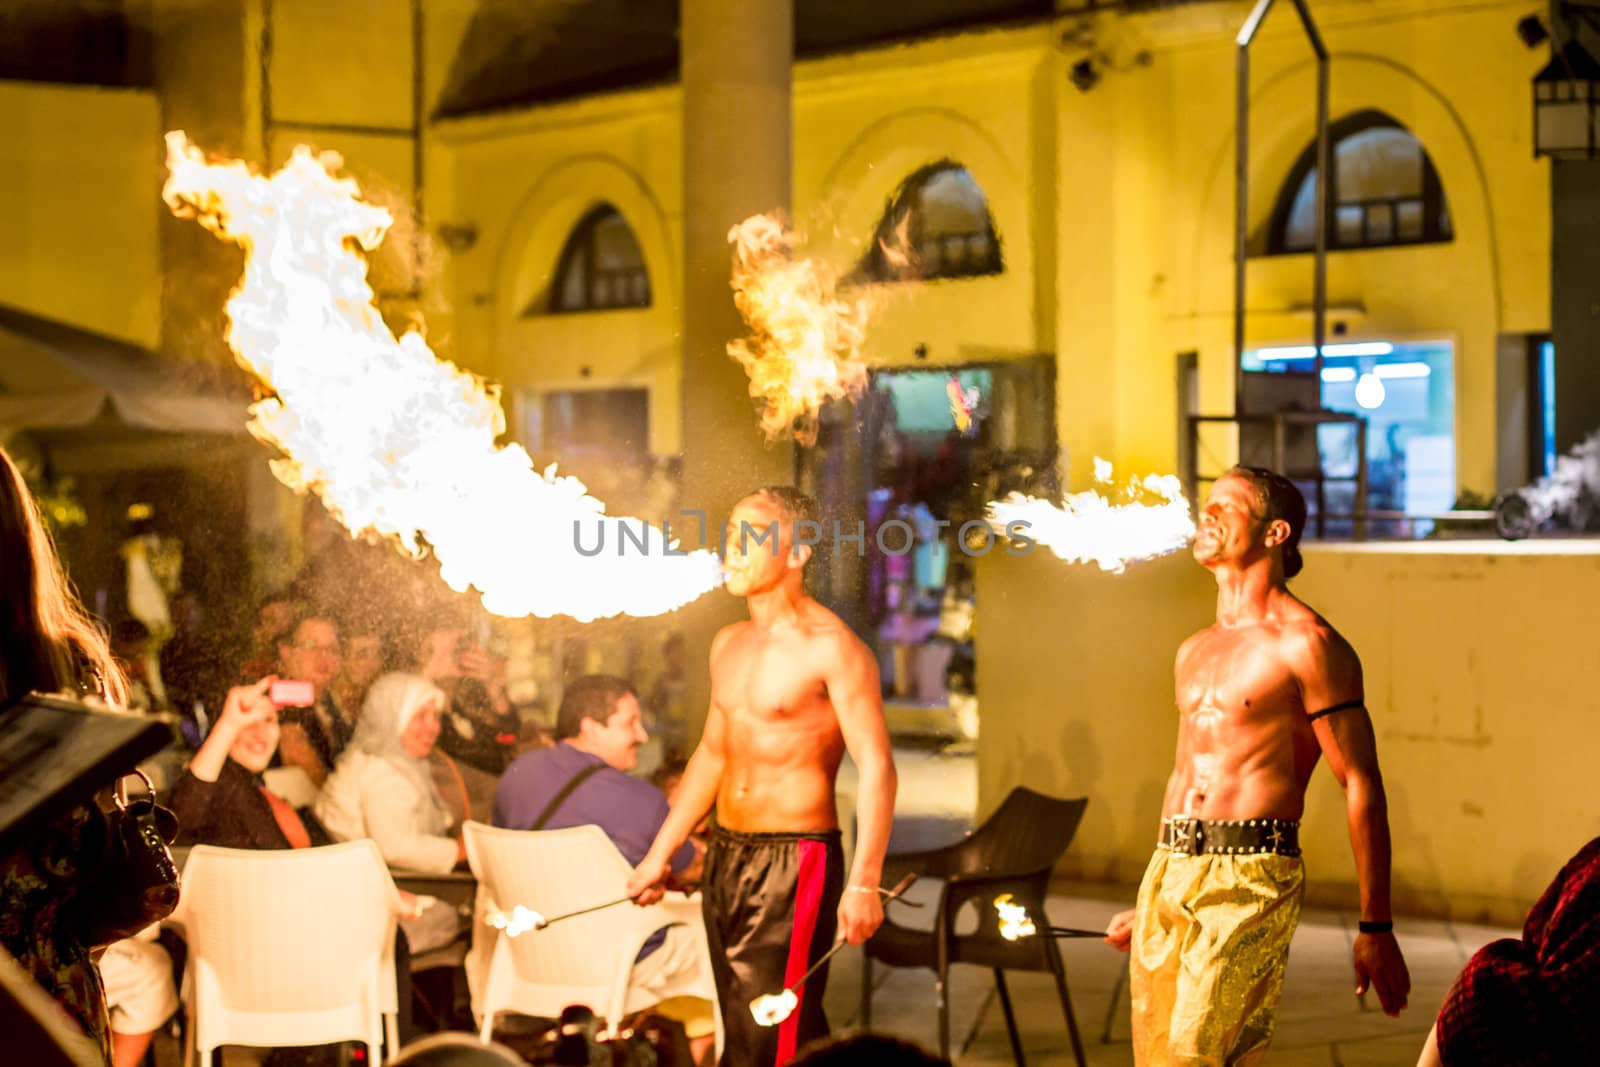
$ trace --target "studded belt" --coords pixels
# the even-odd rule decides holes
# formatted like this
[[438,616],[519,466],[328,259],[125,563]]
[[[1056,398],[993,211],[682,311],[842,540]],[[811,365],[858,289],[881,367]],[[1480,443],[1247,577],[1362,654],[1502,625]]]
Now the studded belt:
[[1202,820],[1185,817],[1163,818],[1159,838],[1159,847],[1175,852],[1191,855],[1212,854],[1256,854],[1273,853],[1290,857],[1299,856],[1298,821],[1268,818],[1240,820]]

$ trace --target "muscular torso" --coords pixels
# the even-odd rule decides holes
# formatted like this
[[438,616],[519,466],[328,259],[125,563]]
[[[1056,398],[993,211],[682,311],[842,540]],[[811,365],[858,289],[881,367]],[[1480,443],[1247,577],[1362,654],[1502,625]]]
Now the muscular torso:
[[1293,649],[1306,640],[1306,629],[1321,622],[1307,609],[1304,618],[1235,628],[1214,626],[1191,637],[1180,651],[1176,668],[1176,697],[1180,720],[1176,765],[1164,799],[1163,815],[1186,815],[1206,819],[1299,818],[1303,811],[1304,793],[1321,751],[1307,715],[1301,684],[1293,665]]
[[801,832],[836,828],[835,777],[846,745],[824,681],[828,656],[836,654],[842,623],[819,607],[820,615],[808,615],[791,624],[764,629],[747,622],[731,627],[711,660],[712,702],[723,718],[725,762],[717,799],[717,822],[730,829],[757,832]]

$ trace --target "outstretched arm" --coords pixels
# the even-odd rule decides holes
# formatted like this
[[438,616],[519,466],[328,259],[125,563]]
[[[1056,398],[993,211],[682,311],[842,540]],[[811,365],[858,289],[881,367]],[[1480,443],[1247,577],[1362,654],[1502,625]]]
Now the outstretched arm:
[[840,937],[855,946],[870,938],[884,920],[878,888],[892,823],[897,781],[882,704],[880,682],[876,663],[864,644],[851,633],[840,636],[840,647],[824,677],[848,752],[858,769],[857,829],[852,867],[838,913]]
[[[1378,764],[1374,730],[1366,708],[1355,705],[1314,721],[1313,729],[1321,749],[1346,796],[1347,819],[1360,885],[1361,921],[1387,923],[1392,920],[1390,896],[1391,851],[1386,797]],[[1301,680],[1304,703],[1309,713],[1364,698],[1360,661],[1351,646],[1332,630],[1323,630],[1309,640]],[[1370,981],[1386,1014],[1397,1015],[1406,1005],[1410,984],[1409,973],[1392,932],[1358,935],[1353,949],[1358,993],[1364,993]]]
[[[685,769],[669,812],[646,855],[636,868],[628,884],[628,892],[639,905],[654,904],[664,895],[664,884],[670,872],[670,859],[713,807],[719,790],[726,762],[726,724],[723,712],[713,699],[700,742]],[[715,662],[729,632],[723,629],[713,641],[710,659]]]

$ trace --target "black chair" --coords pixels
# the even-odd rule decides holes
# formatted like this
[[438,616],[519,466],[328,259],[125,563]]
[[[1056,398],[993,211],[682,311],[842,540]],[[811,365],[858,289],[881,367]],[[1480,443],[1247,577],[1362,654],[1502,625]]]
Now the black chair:
[[[883,882],[891,885],[907,872],[943,880],[931,930],[905,927],[888,918],[864,948],[861,1016],[864,1029],[871,1026],[872,968],[874,960],[892,967],[924,967],[935,971],[939,1018],[939,1051],[947,1060],[950,1055],[948,993],[949,965],[967,963],[992,968],[1017,1065],[1026,1063],[1003,971],[1048,971],[1054,975],[1077,1064],[1084,1067],[1085,1058],[1068,990],[1064,964],[1057,941],[1046,933],[1045,900],[1053,867],[1073,839],[1087,805],[1087,798],[1057,799],[1018,786],[984,824],[962,840],[945,848],[886,856]],[[1001,937],[993,900],[1004,893],[1025,907],[1039,928],[1039,934],[1010,942]],[[970,901],[979,907],[977,930],[958,935],[957,916]]]

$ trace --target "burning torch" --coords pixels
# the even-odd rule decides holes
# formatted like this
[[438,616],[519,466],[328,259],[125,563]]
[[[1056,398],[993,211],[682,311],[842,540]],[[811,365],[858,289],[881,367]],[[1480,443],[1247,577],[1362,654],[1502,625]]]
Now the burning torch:
[[558,922],[632,902],[633,897],[625,897],[615,900],[578,909],[548,918],[539,912],[518,904],[508,913],[491,902],[486,908],[484,919],[487,925],[513,938],[529,932],[536,932]]
[[[1038,935],[1038,930],[1024,905],[1016,902],[1010,893],[998,895],[993,901],[998,916],[999,932],[1005,940],[1013,942]],[[1106,932],[1069,927],[1046,926],[1045,935],[1056,938],[1104,938]]]
[[[801,976],[778,993],[759,996],[750,1003],[750,1010],[758,1025],[768,1027],[780,1024],[791,1015],[798,1005],[797,990],[818,970],[843,948],[847,942],[840,939]],[[879,890],[885,904],[898,898],[917,880],[917,875],[911,872],[901,879],[890,891]]]

